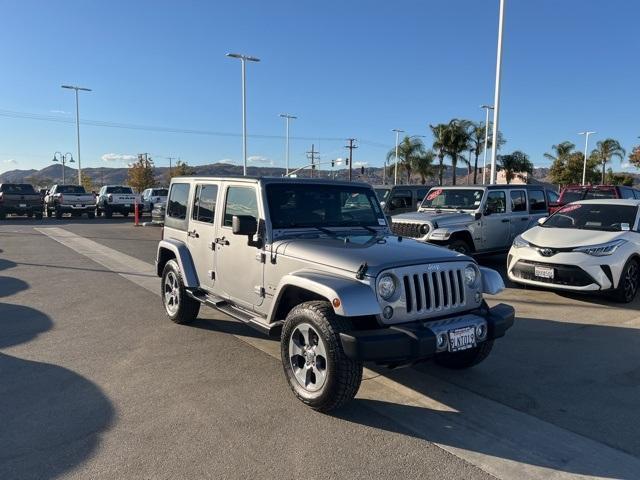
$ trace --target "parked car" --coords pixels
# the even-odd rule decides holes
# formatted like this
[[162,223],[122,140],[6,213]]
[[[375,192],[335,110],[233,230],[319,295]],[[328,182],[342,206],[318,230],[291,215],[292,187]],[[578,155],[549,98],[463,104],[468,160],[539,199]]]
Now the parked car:
[[168,192],[168,188],[149,188],[144,190],[141,196],[141,203],[143,207],[143,212],[152,212],[155,205],[160,204],[166,203]]
[[24,215],[30,217],[42,218],[42,201],[39,193],[34,190],[33,186],[29,184],[11,183],[4,183],[0,185],[0,219],[5,219],[8,214]]
[[640,189],[625,186],[603,185],[571,185],[564,188],[561,192],[557,201],[550,204],[550,213],[554,213],[564,206],[570,203],[582,200],[597,199],[640,199]]
[[156,204],[153,209],[151,213],[152,223],[160,225],[164,224],[165,213],[166,209],[166,204],[162,203],[160,204]]
[[95,195],[91,193],[86,193],[84,186],[74,185],[54,185],[45,196],[44,205],[45,216],[50,217],[54,216],[58,219],[62,218],[62,214],[69,213],[73,216],[80,216],[85,213],[90,220],[95,217]]
[[138,196],[133,191],[131,187],[114,185],[108,185],[103,187],[99,190],[95,205],[96,213],[100,217],[103,213],[106,218],[112,218],[113,213],[118,213],[126,217],[131,213],[135,213],[135,204],[138,200]]
[[385,214],[388,215],[395,215],[408,212],[415,212],[427,193],[431,187],[423,185],[378,185],[373,187],[379,200]]
[[156,265],[166,314],[176,323],[189,323],[197,317],[201,304],[209,305],[257,329],[280,339],[283,370],[291,388],[298,399],[315,409],[325,411],[339,407],[354,397],[361,383],[364,360],[395,367],[430,358],[447,367],[459,369],[473,366],[486,358],[497,338],[513,325],[514,308],[503,304],[490,308],[483,299],[483,293],[497,293],[505,286],[498,272],[480,267],[469,257],[409,239],[392,236],[373,189],[367,184],[304,179],[235,177],[176,177],[171,181],[162,240],[158,244]]
[[640,281],[640,200],[589,200],[572,203],[564,207],[532,229],[515,238],[508,256],[508,277],[517,283],[578,292],[607,292],[618,301],[629,302],[635,298]]
[[417,212],[404,214],[391,217],[391,229],[395,234],[447,247],[464,254],[479,254],[507,252],[515,237],[535,225],[538,219],[548,215],[548,208],[553,192],[540,186],[528,185],[503,185],[477,186],[433,187],[426,196]]

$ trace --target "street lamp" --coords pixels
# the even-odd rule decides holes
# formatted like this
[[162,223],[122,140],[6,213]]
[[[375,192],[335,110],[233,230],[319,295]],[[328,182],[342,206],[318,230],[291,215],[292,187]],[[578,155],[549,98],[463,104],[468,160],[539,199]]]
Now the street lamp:
[[581,135],[585,135],[585,142],[584,157],[583,170],[582,185],[586,185],[586,172],[587,162],[588,144],[588,140],[590,135],[593,134],[598,133],[594,131],[583,131],[585,132],[580,132],[577,134]]
[[499,15],[497,52],[495,86],[494,99],[493,126],[492,146],[491,169],[491,173],[490,184],[495,184],[496,180],[496,171],[497,149],[499,125],[500,91],[502,56],[503,32],[504,20],[505,0],[500,0]]
[[[74,160],[71,153],[69,152],[63,155],[61,152],[58,151],[54,153],[53,160],[51,161],[56,162],[60,161],[62,166],[62,183],[64,186],[65,182],[65,166],[67,162],[70,163],[74,163]],[[69,160],[66,160],[68,156]],[[60,158],[57,157],[59,156]]]
[[392,131],[396,133],[395,149],[395,159],[394,180],[394,185],[398,184],[397,183],[398,165],[398,157],[399,139],[399,135],[400,133],[404,133],[404,131],[399,129],[393,129],[390,131]]
[[289,114],[282,114],[278,115],[282,118],[285,118],[286,124],[286,136],[285,159],[285,163],[286,173],[288,176],[289,170],[289,154],[290,150],[289,145],[289,124],[291,119],[297,119],[297,117]]
[[490,105],[481,105],[480,108],[485,109],[486,113],[485,124],[485,134],[484,147],[483,170],[483,179],[482,181],[483,185],[486,184],[486,174],[487,154],[488,144],[489,122],[489,111],[494,109],[494,107]]
[[261,60],[255,57],[254,57],[236,53],[226,53],[227,57],[240,59],[242,68],[242,112],[243,134],[243,175],[247,176],[247,150],[246,145],[247,145],[246,122],[246,81],[246,66],[245,68],[246,61],[257,62]]
[[77,142],[77,147],[78,169],[78,185],[81,185],[81,164],[80,141],[79,114],[79,106],[78,91],[85,91],[89,92],[92,91],[91,89],[77,86],[67,85],[60,86],[65,89],[70,89],[75,90],[76,108],[76,120]]

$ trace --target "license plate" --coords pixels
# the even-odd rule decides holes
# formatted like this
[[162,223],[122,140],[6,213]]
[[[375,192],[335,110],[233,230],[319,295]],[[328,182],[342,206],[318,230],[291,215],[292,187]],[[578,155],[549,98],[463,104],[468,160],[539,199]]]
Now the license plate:
[[28,206],[25,204],[19,204],[19,207],[21,208],[25,208]]
[[538,266],[534,266],[534,275],[537,277],[547,279],[553,279],[554,277],[554,269],[549,267]]
[[449,351],[454,352],[474,347],[476,345],[475,332],[475,327],[465,327],[454,330],[448,331],[449,337]]
[[124,206],[125,208],[129,208],[130,206],[130,204],[125,204]]
[[74,205],[76,208],[80,208],[82,206],[80,204],[76,204]]

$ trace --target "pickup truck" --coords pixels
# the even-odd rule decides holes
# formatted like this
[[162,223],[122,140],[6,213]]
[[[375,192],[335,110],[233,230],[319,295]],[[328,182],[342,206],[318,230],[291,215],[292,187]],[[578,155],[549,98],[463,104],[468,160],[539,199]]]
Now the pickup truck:
[[596,199],[596,200],[613,199],[640,199],[640,189],[626,186],[602,185],[569,185],[564,188],[560,194],[559,198],[554,202],[549,205],[551,215],[569,203],[585,200]]
[[47,217],[55,216],[56,219],[60,219],[64,213],[69,213],[73,216],[80,216],[86,213],[88,218],[91,219],[95,217],[95,195],[91,193],[86,193],[84,186],[72,185],[61,185],[57,184],[50,189],[44,200],[44,212]]
[[131,187],[112,185],[108,185],[102,187],[98,193],[96,204],[96,213],[99,217],[104,213],[105,218],[112,218],[113,213],[119,213],[125,217],[134,212],[135,204],[139,202],[138,196],[133,192]]
[[13,214],[26,215],[31,218],[35,215],[36,218],[42,218],[42,200],[39,193],[35,191],[32,185],[28,184],[23,184],[5,183],[0,185],[0,219],[5,219],[7,214]]
[[166,203],[168,192],[168,188],[148,188],[142,192],[141,202],[144,212],[153,212],[155,205],[162,204]]

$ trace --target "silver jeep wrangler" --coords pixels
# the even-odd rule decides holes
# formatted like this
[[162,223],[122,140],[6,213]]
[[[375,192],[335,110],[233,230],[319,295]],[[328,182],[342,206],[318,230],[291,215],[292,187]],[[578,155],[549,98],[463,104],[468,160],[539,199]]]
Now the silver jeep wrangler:
[[373,189],[366,184],[304,179],[234,177],[179,177],[172,179],[167,204],[163,239],[159,242],[156,262],[166,314],[176,323],[188,323],[197,317],[201,303],[211,306],[259,330],[281,339],[281,354],[285,375],[296,397],[316,410],[329,411],[353,399],[362,380],[363,361],[389,366],[405,365],[430,358],[449,368],[469,368],[487,357],[496,338],[501,337],[514,321],[514,308],[501,304],[490,309],[483,299],[483,292],[494,294],[505,288],[500,275],[492,270],[478,267],[474,260],[458,253],[391,234]]

